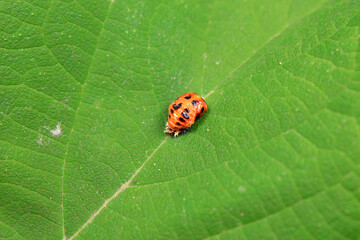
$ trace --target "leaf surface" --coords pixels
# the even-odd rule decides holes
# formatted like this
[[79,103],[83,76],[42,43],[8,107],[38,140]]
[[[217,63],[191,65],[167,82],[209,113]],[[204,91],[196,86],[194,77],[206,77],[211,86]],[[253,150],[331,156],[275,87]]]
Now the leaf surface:
[[[360,127],[360,67],[359,46],[360,6],[357,1],[244,1],[85,1],[7,1],[0,3],[0,208],[0,238],[9,239],[309,239],[358,239],[360,226]],[[180,95],[191,90],[206,98],[209,111],[191,128],[190,132],[177,138],[166,137],[163,132],[169,104]]]

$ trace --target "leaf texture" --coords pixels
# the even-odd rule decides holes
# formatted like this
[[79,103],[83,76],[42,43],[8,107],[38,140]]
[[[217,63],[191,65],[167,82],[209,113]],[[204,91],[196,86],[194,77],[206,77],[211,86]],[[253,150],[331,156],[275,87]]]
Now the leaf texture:
[[[360,81],[360,14],[359,1],[324,0],[260,1],[233,0],[217,1],[66,1],[20,1],[4,0],[0,5],[0,239],[352,239],[359,239],[360,219]],[[186,134],[175,139],[163,134],[168,105],[180,95],[193,90],[206,99],[209,110]]]

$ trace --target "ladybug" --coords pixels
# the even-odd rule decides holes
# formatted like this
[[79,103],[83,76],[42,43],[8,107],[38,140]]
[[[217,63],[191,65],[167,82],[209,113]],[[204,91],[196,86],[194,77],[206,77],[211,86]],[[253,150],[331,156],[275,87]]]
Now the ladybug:
[[171,103],[168,109],[168,121],[166,124],[166,128],[164,132],[168,133],[172,136],[177,137],[179,134],[184,133],[189,129],[192,124],[204,114],[207,109],[207,105],[203,98],[196,93],[190,92],[191,93],[186,93],[177,98],[173,103]]

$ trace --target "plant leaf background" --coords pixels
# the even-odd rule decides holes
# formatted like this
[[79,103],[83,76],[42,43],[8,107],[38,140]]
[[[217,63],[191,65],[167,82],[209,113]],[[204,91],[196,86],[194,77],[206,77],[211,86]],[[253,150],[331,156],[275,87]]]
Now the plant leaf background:
[[[87,1],[4,0],[0,4],[0,239],[309,239],[359,239],[360,219],[360,128],[360,47],[360,6],[358,1],[263,0],[259,1],[234,0],[216,1]],[[163,132],[169,104],[180,95],[191,90],[206,98],[210,110],[192,128],[190,132],[177,138],[167,138]],[[130,186],[114,195],[130,179]]]

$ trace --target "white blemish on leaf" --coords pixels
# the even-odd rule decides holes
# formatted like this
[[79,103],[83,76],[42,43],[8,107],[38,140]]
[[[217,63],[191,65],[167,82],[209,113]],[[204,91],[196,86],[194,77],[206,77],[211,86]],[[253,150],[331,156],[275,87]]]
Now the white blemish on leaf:
[[54,137],[58,137],[60,136],[62,132],[61,127],[61,122],[59,122],[56,127],[55,129],[51,130],[50,131]]
[[38,140],[37,139],[37,143],[40,145],[43,145],[43,139],[41,135]]

